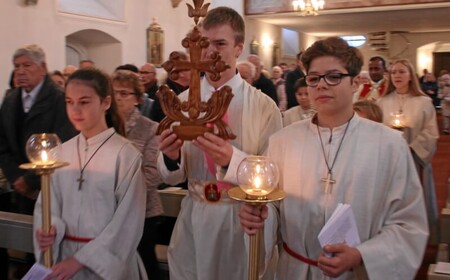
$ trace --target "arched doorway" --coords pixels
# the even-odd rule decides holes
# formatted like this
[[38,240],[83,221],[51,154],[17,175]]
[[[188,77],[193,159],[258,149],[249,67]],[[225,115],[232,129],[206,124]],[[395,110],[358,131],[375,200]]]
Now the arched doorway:
[[112,36],[102,31],[94,29],[85,29],[70,34],[66,36],[66,64],[70,64],[78,66],[79,61],[86,59],[94,61],[97,67],[105,71],[110,72],[114,70],[117,66],[121,64],[122,52],[122,46],[121,42]]

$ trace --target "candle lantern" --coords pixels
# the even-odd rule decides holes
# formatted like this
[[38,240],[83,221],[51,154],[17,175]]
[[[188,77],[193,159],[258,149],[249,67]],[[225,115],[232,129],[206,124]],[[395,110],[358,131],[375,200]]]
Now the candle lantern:
[[50,134],[44,133],[42,134],[33,134],[28,140],[26,144],[26,153],[28,158],[30,162],[38,166],[42,166],[51,165],[57,162],[61,147],[61,142],[56,134]]
[[[50,231],[51,223],[50,185],[50,174],[54,172],[55,169],[68,165],[68,163],[58,161],[58,157],[61,149],[61,142],[56,134],[42,133],[44,134],[33,134],[28,140],[25,147],[26,153],[31,163],[20,164],[20,168],[30,170],[41,176],[41,188],[42,210],[42,225],[43,231],[48,233]],[[52,252],[50,247],[49,249],[43,252],[44,264],[47,268],[52,266]]]
[[393,112],[395,113],[391,113],[392,118],[390,123],[392,128],[398,129],[402,129],[406,127],[406,119],[404,114],[402,113],[404,112]]
[[[279,177],[279,171],[277,165],[270,158],[263,156],[249,156],[242,161],[238,167],[237,176],[239,187],[232,188],[228,191],[228,195],[233,199],[255,205],[261,206],[267,203],[282,200],[285,195],[283,191],[277,188]],[[259,279],[259,273],[258,269],[259,265],[259,260],[260,244],[262,236],[262,228],[254,235],[250,235],[249,254],[248,277],[249,280],[254,280]]]

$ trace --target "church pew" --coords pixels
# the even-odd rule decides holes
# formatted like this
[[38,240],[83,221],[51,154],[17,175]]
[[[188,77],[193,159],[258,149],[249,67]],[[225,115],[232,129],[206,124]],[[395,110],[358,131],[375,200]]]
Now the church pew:
[[33,221],[32,216],[20,214],[5,212],[0,212],[0,247],[12,249],[20,251],[33,253],[33,242],[32,238],[33,226]]

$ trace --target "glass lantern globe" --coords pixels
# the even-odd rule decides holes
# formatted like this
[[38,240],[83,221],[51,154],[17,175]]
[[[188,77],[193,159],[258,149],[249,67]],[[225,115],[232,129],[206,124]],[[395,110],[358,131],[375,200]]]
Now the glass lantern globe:
[[393,112],[395,113],[391,113],[391,127],[396,128],[403,128],[407,126],[406,123],[406,118],[403,112]]
[[270,158],[263,156],[249,156],[242,161],[238,166],[237,177],[240,187],[250,198],[263,199],[277,187],[279,176],[279,171],[277,165]]
[[44,166],[51,165],[57,162],[61,147],[61,142],[58,136],[55,134],[41,133],[43,134],[35,134],[31,135],[26,144],[26,152],[27,156],[31,163],[40,166]]

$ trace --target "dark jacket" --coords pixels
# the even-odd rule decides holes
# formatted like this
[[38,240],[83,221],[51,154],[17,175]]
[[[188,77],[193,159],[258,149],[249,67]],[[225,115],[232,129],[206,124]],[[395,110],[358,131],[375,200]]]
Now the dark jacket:
[[259,78],[258,79],[254,81],[252,85],[256,88],[261,90],[261,91],[267,95],[278,105],[278,101],[277,92],[275,86],[271,80],[267,78],[261,73]]
[[32,134],[41,133],[56,133],[63,142],[78,134],[68,119],[66,112],[65,100],[64,93],[60,91],[47,75],[44,79],[44,83],[28,113],[24,113],[22,103],[21,92],[22,88],[17,88],[12,91],[6,96],[0,109],[0,166],[9,182],[12,183],[21,176],[25,175],[25,180],[28,186],[33,190],[39,189],[40,185],[38,177],[31,173],[19,168],[19,164],[29,162],[25,152],[25,145],[28,139]]
[[288,109],[293,107],[299,105],[296,99],[295,94],[295,84],[298,79],[305,77],[305,75],[300,68],[300,67],[296,66],[298,67],[294,70],[288,73],[287,76],[285,84],[285,90],[287,98],[288,104]]

